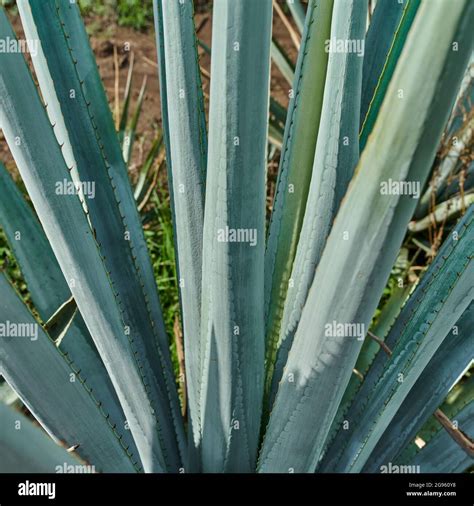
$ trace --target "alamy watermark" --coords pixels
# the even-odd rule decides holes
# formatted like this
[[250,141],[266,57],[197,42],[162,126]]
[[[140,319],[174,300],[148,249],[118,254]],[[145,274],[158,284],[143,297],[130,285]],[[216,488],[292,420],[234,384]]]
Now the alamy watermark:
[[16,323],[8,320],[4,322],[0,322],[0,337],[15,337],[28,338],[32,341],[36,341],[38,338],[38,324],[34,323]]
[[217,242],[230,242],[249,243],[250,246],[254,247],[257,243],[257,229],[251,228],[239,228],[237,229],[226,226],[225,228],[221,228],[217,230]]
[[56,484],[49,482],[42,483],[36,482],[31,482],[27,480],[18,484],[18,496],[46,496],[50,499],[55,499],[56,495]]
[[380,468],[380,472],[383,474],[416,474],[421,472],[419,465],[399,465],[393,464],[390,462],[386,465],[382,465]]
[[57,181],[55,187],[55,191],[56,195],[78,195],[82,194],[89,199],[94,199],[96,194],[96,187],[94,181],[83,181],[85,182],[80,181],[78,182],[65,179],[61,181]]
[[410,196],[415,199],[419,199],[421,190],[419,181],[399,181],[393,180],[390,178],[386,181],[382,181],[380,184],[380,191],[381,195],[403,195]]
[[325,49],[326,53],[340,53],[355,54],[359,57],[363,57],[365,52],[365,39],[339,39],[335,37],[330,38],[325,40]]
[[0,53],[30,53],[32,57],[36,57],[38,53],[39,45],[40,41],[37,39],[18,39],[7,36],[8,37],[0,39]]
[[82,465],[78,464],[76,465],[64,463],[61,465],[57,465],[55,468],[55,472],[59,474],[91,474],[96,472],[95,465]]
[[365,324],[361,323],[342,323],[334,320],[330,323],[325,324],[325,337],[354,337],[360,341],[364,339],[367,333],[365,328]]

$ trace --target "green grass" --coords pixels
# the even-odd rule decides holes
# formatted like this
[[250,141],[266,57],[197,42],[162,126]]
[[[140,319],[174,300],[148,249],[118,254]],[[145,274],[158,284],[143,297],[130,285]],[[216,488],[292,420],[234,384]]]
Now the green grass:
[[152,25],[153,19],[153,9],[152,0],[79,0],[79,4],[83,15],[95,15],[111,17],[116,17],[117,23],[121,26],[128,26],[138,30],[144,30]]
[[[120,26],[124,26],[131,27],[137,30],[143,31],[153,26],[153,4],[152,0],[79,0],[79,4],[83,15],[95,15],[115,18],[117,22]],[[197,12],[205,12],[209,10],[211,6],[211,0],[194,0],[195,8]],[[8,2],[12,0],[0,0],[6,2]]]
[[117,8],[119,24],[123,26],[129,26],[139,30],[141,30],[149,26],[153,20],[153,6],[151,0],[119,0]]
[[[172,220],[168,189],[166,186],[160,185],[154,192],[145,219],[145,236],[153,267],[163,313],[164,321],[167,333],[170,339],[171,354],[176,378],[179,378],[179,364],[174,331],[175,318],[179,315],[179,294],[176,267]],[[180,383],[179,394],[184,395]]]
[[27,287],[26,283],[23,278],[20,268],[12,252],[2,228],[0,226],[0,269],[5,271],[10,279],[15,285],[17,289],[26,303],[31,306],[30,296]]
[[172,335],[175,317],[179,312],[179,303],[177,279],[175,263],[175,258],[172,220],[168,192],[166,188],[159,188],[154,194],[152,198],[152,206],[148,212],[147,221],[145,228],[145,235],[151,258],[161,302],[165,312],[164,315],[165,323],[168,333]]

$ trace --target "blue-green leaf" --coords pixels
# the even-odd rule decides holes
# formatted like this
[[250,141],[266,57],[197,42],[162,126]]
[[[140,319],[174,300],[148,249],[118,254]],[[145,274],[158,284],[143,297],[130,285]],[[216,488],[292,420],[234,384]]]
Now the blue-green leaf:
[[323,99],[328,57],[326,42],[330,37],[333,0],[311,0],[308,6],[305,29],[297,62],[294,86],[286,120],[285,133],[265,255],[265,307],[266,329],[266,392],[268,392],[272,376],[285,300],[303,219],[311,178]]
[[[79,63],[86,61],[85,49],[81,47],[79,30],[69,32],[69,26],[79,15],[78,6],[48,0],[40,3],[22,0],[18,4],[25,31],[30,39],[41,38],[41,47],[33,61],[43,95],[48,105],[47,110],[58,141],[63,147],[63,153],[75,183],[82,186],[88,217],[98,243],[103,262],[113,285],[116,299],[125,323],[125,331],[142,381],[145,385],[156,416],[167,467],[176,472],[181,466],[185,450],[184,435],[175,382],[171,367],[168,345],[164,346],[165,336],[153,273],[132,191],[122,157],[110,161],[104,148],[107,144],[120,148],[117,135],[105,136],[108,132],[100,130],[93,110],[90,106],[102,89],[101,79],[93,85],[100,89],[94,94],[89,94],[90,88],[86,87],[86,78],[81,79]],[[82,316],[87,320],[88,315],[82,311]],[[147,287],[147,279],[154,285]],[[159,312],[160,321],[154,317]],[[73,176],[76,169],[77,179]],[[70,150],[64,149],[69,144]]]
[[369,26],[365,40],[365,50],[363,66],[362,93],[360,116],[360,124],[362,125],[374,95],[380,75],[381,75],[398,29],[406,5],[396,0],[378,0]]
[[[431,430],[428,438],[423,434],[422,438],[425,444],[421,449],[414,443],[404,452],[396,458],[395,464],[415,466],[416,470],[423,473],[458,473],[465,472],[473,463],[473,457],[454,440],[450,434],[436,420],[435,424],[428,424]],[[448,404],[449,398],[440,408],[472,442],[474,434],[474,377],[472,376],[458,388],[452,404]]]
[[3,164],[0,163],[0,190],[2,197],[0,201],[0,225],[4,231],[10,246],[23,274],[36,309],[45,322],[70,296],[70,291],[55,258],[51,248],[33,211],[24,199],[21,193]]
[[[454,234],[443,243],[434,260],[416,288],[417,293],[409,297],[404,306],[384,340],[385,345],[391,350],[395,349],[404,330],[409,325],[411,317],[420,301],[433,282],[435,277],[442,267],[454,244],[454,238],[458,237],[460,231],[456,230]],[[366,374],[362,383],[349,409],[345,415],[345,420],[359,420],[364,412],[375,387],[387,366],[390,360],[388,355],[383,351],[379,351]],[[356,426],[351,426],[347,429],[343,429],[340,424],[338,432],[317,470],[323,472],[332,472],[337,464],[344,448],[348,445],[352,435],[352,430]]]
[[[358,52],[342,53],[332,52],[329,57],[324,96],[310,188],[296,255],[291,274],[291,283],[288,289],[278,345],[278,355],[273,376],[269,404],[272,405],[288,354],[315,271],[325,245],[333,221],[359,158],[358,135],[357,121],[360,107],[362,64],[363,60]],[[335,2],[332,18],[331,40],[341,40],[362,41],[364,36],[367,12],[366,8],[353,1]]]
[[73,469],[85,465],[49,438],[47,434],[37,427],[21,413],[0,403],[0,425],[2,429],[0,433],[0,452],[2,456],[0,463],[0,473],[51,473],[58,472],[58,468],[62,469]]
[[223,0],[215,4],[213,16],[213,43],[208,170],[204,227],[202,307],[203,381],[201,395],[202,433],[202,465],[204,471],[251,471],[255,469],[263,389],[264,343],[263,284],[265,212],[265,182],[269,91],[272,0]]
[[[132,472],[138,468],[137,457],[130,454],[122,438],[125,431],[125,420],[118,420],[113,424],[78,368],[59,350],[37,322],[11,286],[4,275],[0,273],[0,319],[3,329],[0,345],[0,372],[21,398],[24,403],[53,438],[63,443],[67,448],[78,445],[77,453],[85,460],[97,466],[98,471],[109,472]],[[15,329],[16,335],[9,329]]]
[[401,448],[405,447],[416,435],[421,426],[434,412],[442,402],[454,384],[466,368],[472,359],[468,350],[473,349],[472,328],[474,328],[474,305],[472,302],[469,307],[464,313],[445,339],[418,379],[379,441],[363,469],[363,472],[380,472],[380,467],[394,461]]
[[390,332],[398,334],[392,356],[387,362],[365,402],[358,405],[359,416],[349,418],[350,428],[350,438],[337,460],[335,471],[357,472],[363,467],[371,453],[423,371],[454,325],[472,301],[474,294],[471,280],[474,273],[474,267],[471,261],[472,253],[471,244],[474,238],[474,206],[471,207],[450,238],[439,262],[433,267],[428,283],[419,286],[403,309],[398,320],[406,322],[404,328],[397,322]]
[[[123,160],[106,95],[97,67],[97,63],[76,2],[59,2],[60,17],[69,36],[69,43],[74,44],[73,53],[77,75],[82,82],[82,89],[99,136],[102,140],[101,148],[108,163],[109,173],[113,181],[121,213],[123,213],[140,270],[140,276],[151,316],[157,331],[157,339],[163,359],[167,363],[161,365],[166,371],[167,377],[171,375],[172,367],[168,355],[169,341],[166,333],[153,270],[143,233],[140,216],[137,209],[128,177],[127,168]],[[176,395],[172,395],[173,410],[175,418],[179,412],[179,408]]]
[[[48,241],[32,209],[27,203],[5,168],[0,163],[0,222],[13,249],[14,254],[19,263],[35,308],[44,322],[49,319],[65,301],[71,297],[71,293]],[[125,417],[114,389],[106,370],[99,356],[81,315],[77,313],[60,343],[60,348],[74,367],[81,370],[82,377],[87,379],[88,386],[93,389],[95,397],[100,401],[112,424],[122,424]],[[138,453],[129,430],[123,434],[123,440],[133,453]],[[28,401],[34,403],[33,398]]]
[[300,33],[304,32],[305,12],[301,0],[287,0],[287,4]]
[[[85,318],[87,325],[114,385],[133,434],[145,471],[163,471],[166,467],[155,408],[150,403],[150,386],[144,381],[131,346],[135,333],[129,335],[125,319],[109,274],[78,195],[73,194],[59,195],[55,191],[57,183],[63,181],[73,184],[59,146],[24,59],[19,53],[0,53],[0,121],[5,137],[52,248],[81,313]],[[2,9],[0,15],[0,34],[4,37],[14,38],[14,34]]]
[[273,37],[271,47],[271,56],[273,61],[279,70],[290,86],[294,85],[293,84],[294,78],[294,72],[295,70],[291,62],[281,46],[280,46],[275,38]]
[[[418,10],[421,0],[409,0],[403,5],[396,6],[392,5],[398,0],[384,0],[380,6],[385,12],[391,11],[387,18],[389,27],[383,21],[380,26],[378,22],[373,25],[373,40],[368,39],[369,46],[379,45],[379,35],[383,29],[390,39],[390,46],[387,53],[383,43],[381,54],[377,52],[372,60],[368,58],[369,63],[363,72],[372,82],[364,82],[363,89],[362,113],[366,112],[360,121],[360,149],[363,150],[372,131],[391,80],[413,22]],[[395,19],[400,15],[399,21],[394,32],[392,15]],[[372,92],[373,77],[377,78],[376,85]],[[403,6],[403,13],[399,13],[400,6]],[[371,100],[365,110],[367,99]],[[383,68],[379,68],[383,60]]]
[[[406,43],[370,140],[362,155],[354,177],[339,210],[314,277],[277,394],[260,457],[259,470],[265,472],[288,471],[289,466],[297,472],[310,472],[314,470],[361,346],[356,337],[364,337],[394,262],[409,220],[409,214],[401,208],[401,202],[413,200],[409,196],[385,195],[380,185],[389,178],[403,182],[408,176],[412,163],[417,160],[415,180],[424,181],[432,162],[427,155],[440,139],[433,137],[423,149],[423,156],[417,152],[418,143],[435,127],[426,124],[427,118],[447,100],[448,104],[439,115],[447,115],[455,95],[450,79],[462,78],[462,64],[469,56],[472,41],[468,39],[467,19],[473,4],[459,1],[450,7],[440,1],[434,9],[422,3],[422,21],[415,22]],[[354,336],[329,335],[334,323],[360,325]],[[451,53],[451,41],[454,36],[463,39],[457,59]],[[419,74],[421,70],[427,77],[422,96],[419,92]],[[453,62],[455,72],[446,80],[444,72]],[[431,40],[433,31],[443,33],[436,41]],[[398,89],[404,89],[404,100],[398,98]],[[430,39],[430,44],[419,43]],[[388,121],[391,129],[385,128]]]
[[[372,365],[376,357],[384,352],[381,348],[379,343],[368,335],[366,338],[358,356],[353,373],[347,386],[337,412],[336,416],[333,421],[327,440],[329,447],[341,426],[345,416],[356,394],[361,386],[361,382],[365,382],[365,376]],[[379,340],[383,341],[399,313],[411,290],[412,286],[408,285],[403,287],[396,287],[383,307],[377,320],[377,324],[372,328],[372,332]]]
[[196,448],[200,443],[200,418],[199,407],[200,385],[202,380],[200,323],[201,317],[202,243],[204,212],[205,182],[207,155],[207,138],[202,88],[196,43],[192,2],[188,0],[184,2],[162,2],[163,24],[163,39],[165,58],[165,75],[161,75],[160,79],[166,79],[166,96],[161,99],[167,102],[168,119],[169,151],[166,156],[171,165],[172,178],[170,182],[172,186],[179,280],[186,364],[187,391],[189,402],[190,427]]

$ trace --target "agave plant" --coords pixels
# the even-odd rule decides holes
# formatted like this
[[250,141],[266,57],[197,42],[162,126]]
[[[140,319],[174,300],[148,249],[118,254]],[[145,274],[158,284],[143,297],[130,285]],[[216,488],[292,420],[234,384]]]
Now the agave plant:
[[[474,207],[463,199],[462,214],[410,296],[405,285],[385,303],[370,334],[368,330],[408,229],[429,209],[414,212],[419,199],[399,188],[426,187],[441,138],[454,107],[466,97],[459,91],[473,49],[472,28],[474,3],[468,0],[378,1],[367,30],[367,0],[309,0],[306,11],[300,2],[288,2],[302,33],[282,143],[277,185],[267,234],[265,216],[269,117],[276,112],[269,95],[272,24],[272,0],[216,0],[214,4],[209,120],[204,107],[192,0],[154,0],[163,130],[170,189],[185,357],[188,416],[183,418],[156,284],[121,145],[77,4],[66,0],[16,0],[40,90],[21,52],[6,49],[0,53],[0,124],[33,206],[29,205],[3,166],[0,171],[0,221],[25,278],[30,298],[27,306],[5,274],[0,275],[0,373],[52,438],[71,452],[62,451],[25,420],[24,438],[15,436],[13,422],[20,416],[1,406],[3,470],[53,470],[79,458],[101,472],[380,472],[385,465],[421,465],[421,470],[464,471],[472,462],[472,384],[468,375],[452,390],[472,360]],[[15,36],[3,9],[0,13],[0,37],[15,48]]]

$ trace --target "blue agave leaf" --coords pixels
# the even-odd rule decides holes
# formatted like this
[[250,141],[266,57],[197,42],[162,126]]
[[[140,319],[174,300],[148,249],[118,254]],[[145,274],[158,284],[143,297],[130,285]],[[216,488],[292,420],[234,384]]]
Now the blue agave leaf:
[[208,167],[204,229],[204,234],[201,337],[202,341],[203,375],[201,397],[202,429],[202,467],[204,471],[250,471],[255,469],[263,388],[264,348],[264,318],[262,301],[264,294],[264,255],[266,151],[267,143],[272,5],[270,0],[224,0],[215,4],[213,18],[213,45]]

